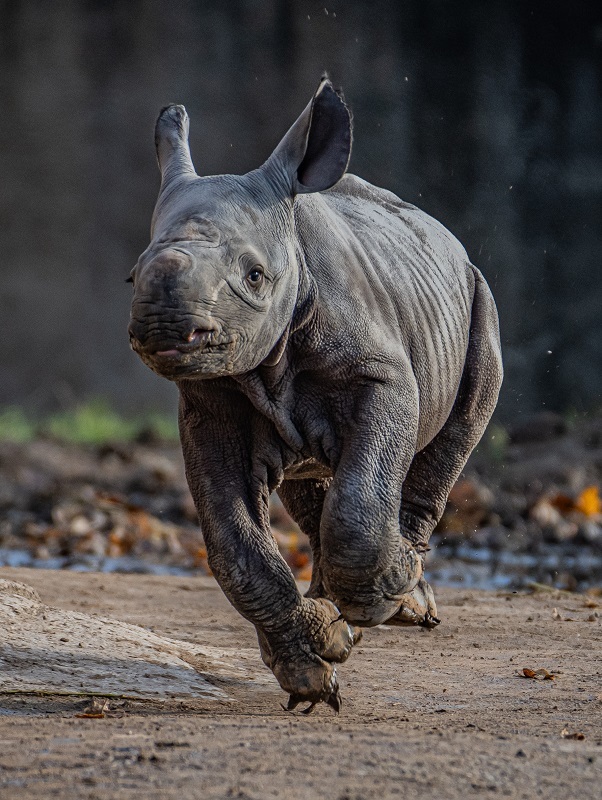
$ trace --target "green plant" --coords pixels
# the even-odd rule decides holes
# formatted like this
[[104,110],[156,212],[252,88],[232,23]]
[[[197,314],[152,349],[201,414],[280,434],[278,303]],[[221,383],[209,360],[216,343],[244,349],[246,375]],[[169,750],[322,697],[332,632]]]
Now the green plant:
[[145,415],[141,429],[147,428],[159,439],[166,441],[177,441],[179,438],[178,424],[176,416],[157,412],[151,412]]
[[35,426],[28,418],[21,408],[14,406],[9,406],[0,411],[0,441],[24,442],[29,441],[34,437],[36,432]]
[[483,440],[487,454],[492,461],[499,464],[505,460],[509,441],[509,435],[505,428],[496,422],[490,423],[484,435]]
[[95,399],[82,404],[71,410],[57,413],[50,416],[41,426],[42,432],[60,440],[80,444],[100,444],[112,440],[131,440],[135,435],[138,427],[136,423],[125,419],[110,408],[105,400]]

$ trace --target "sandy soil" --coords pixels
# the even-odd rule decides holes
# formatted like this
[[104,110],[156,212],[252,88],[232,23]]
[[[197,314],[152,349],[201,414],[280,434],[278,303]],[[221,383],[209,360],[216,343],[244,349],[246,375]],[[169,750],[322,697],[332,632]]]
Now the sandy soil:
[[[401,797],[424,798],[510,797],[599,798],[602,768],[602,627],[595,599],[566,593],[502,594],[444,589],[437,592],[442,626],[431,632],[380,627],[368,631],[348,662],[338,668],[345,707],[339,716],[322,706],[309,717],[284,712],[279,705],[285,698],[258,658],[253,628],[235,613],[211,578],[97,574],[2,568],[0,577],[22,582],[37,589],[44,603],[57,608],[101,615],[148,628],[160,636],[231,652],[233,661],[245,658],[248,678],[203,674],[227,696],[214,699],[175,693],[155,699],[111,699],[105,718],[78,718],[91,701],[86,695],[0,693],[0,797],[5,798],[271,798],[354,800]],[[550,670],[555,680],[520,678],[523,667]],[[55,653],[39,649],[37,657],[51,663]]]

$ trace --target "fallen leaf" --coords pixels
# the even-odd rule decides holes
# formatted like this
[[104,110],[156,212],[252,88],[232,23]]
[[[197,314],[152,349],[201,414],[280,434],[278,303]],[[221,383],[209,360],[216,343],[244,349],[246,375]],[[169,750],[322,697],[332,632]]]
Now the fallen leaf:
[[585,735],[581,732],[570,732],[566,727],[560,732],[561,737],[565,739],[580,740],[585,740]]
[[524,677],[537,680],[554,680],[555,676],[543,668],[541,668],[534,670],[527,668],[523,668],[523,673]]
[[548,499],[548,503],[558,510],[561,514],[565,514],[574,509],[575,505],[571,497],[565,494],[559,493]]
[[82,718],[90,718],[95,719],[104,718],[109,708],[109,700],[106,698],[93,698],[92,702],[81,713],[75,714],[75,717]]
[[575,508],[586,516],[591,517],[602,514],[602,504],[597,486],[592,485],[583,490],[575,502]]
[[552,613],[552,618],[556,620],[562,620],[562,616],[561,615],[556,607],[554,607]]
[[523,668],[523,675],[528,678],[535,678],[535,671],[532,670],[528,668]]
[[311,581],[312,575],[312,567],[310,563],[300,570],[297,576],[297,579],[303,581]]

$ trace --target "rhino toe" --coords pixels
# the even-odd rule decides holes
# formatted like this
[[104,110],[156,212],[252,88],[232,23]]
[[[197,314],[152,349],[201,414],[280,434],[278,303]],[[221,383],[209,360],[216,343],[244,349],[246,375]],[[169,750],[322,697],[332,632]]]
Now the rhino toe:
[[387,621],[386,625],[411,626],[419,626],[431,629],[440,624],[440,620],[437,616],[437,610],[432,588],[422,576],[412,591],[402,596],[402,602],[396,614]]

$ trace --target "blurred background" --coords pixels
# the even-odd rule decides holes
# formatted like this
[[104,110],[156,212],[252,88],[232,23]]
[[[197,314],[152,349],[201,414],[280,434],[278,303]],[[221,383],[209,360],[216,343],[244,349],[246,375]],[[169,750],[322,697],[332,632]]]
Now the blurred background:
[[[428,559],[429,580],[462,586],[582,589],[602,593],[602,13],[602,3],[511,0],[138,0],[133,2],[0,0],[0,564],[93,570],[203,572],[209,569],[177,442],[175,387],[151,373],[129,349],[127,334],[131,288],[123,282],[148,240],[151,215],[159,184],[153,141],[155,115],[167,102],[185,103],[192,119],[191,145],[198,174],[249,171],[263,162],[312,96],[324,71],[342,88],[355,116],[355,136],[351,171],[425,209],[457,235],[491,284],[500,312],[506,376],[497,415],[451,494]],[[312,567],[308,543],[273,496],[270,521],[280,549],[296,577],[309,579]]]
[[591,2],[526,2],[522,0],[321,0],[140,0],[131,2],[8,0],[0,3],[0,266],[1,273],[0,406],[19,405],[34,414],[52,412],[101,395],[122,411],[175,408],[174,388],[148,371],[129,350],[126,332],[131,288],[123,282],[146,244],[158,180],[153,143],[154,120],[160,107],[170,101],[185,103],[192,119],[191,145],[198,174],[248,171],[263,162],[309,99],[325,69],[344,92],[355,116],[355,141],[350,171],[389,189],[435,216],[459,237],[492,286],[500,311],[507,375],[498,413],[502,421],[545,408],[560,412],[597,410],[602,404],[602,295],[602,4]]

